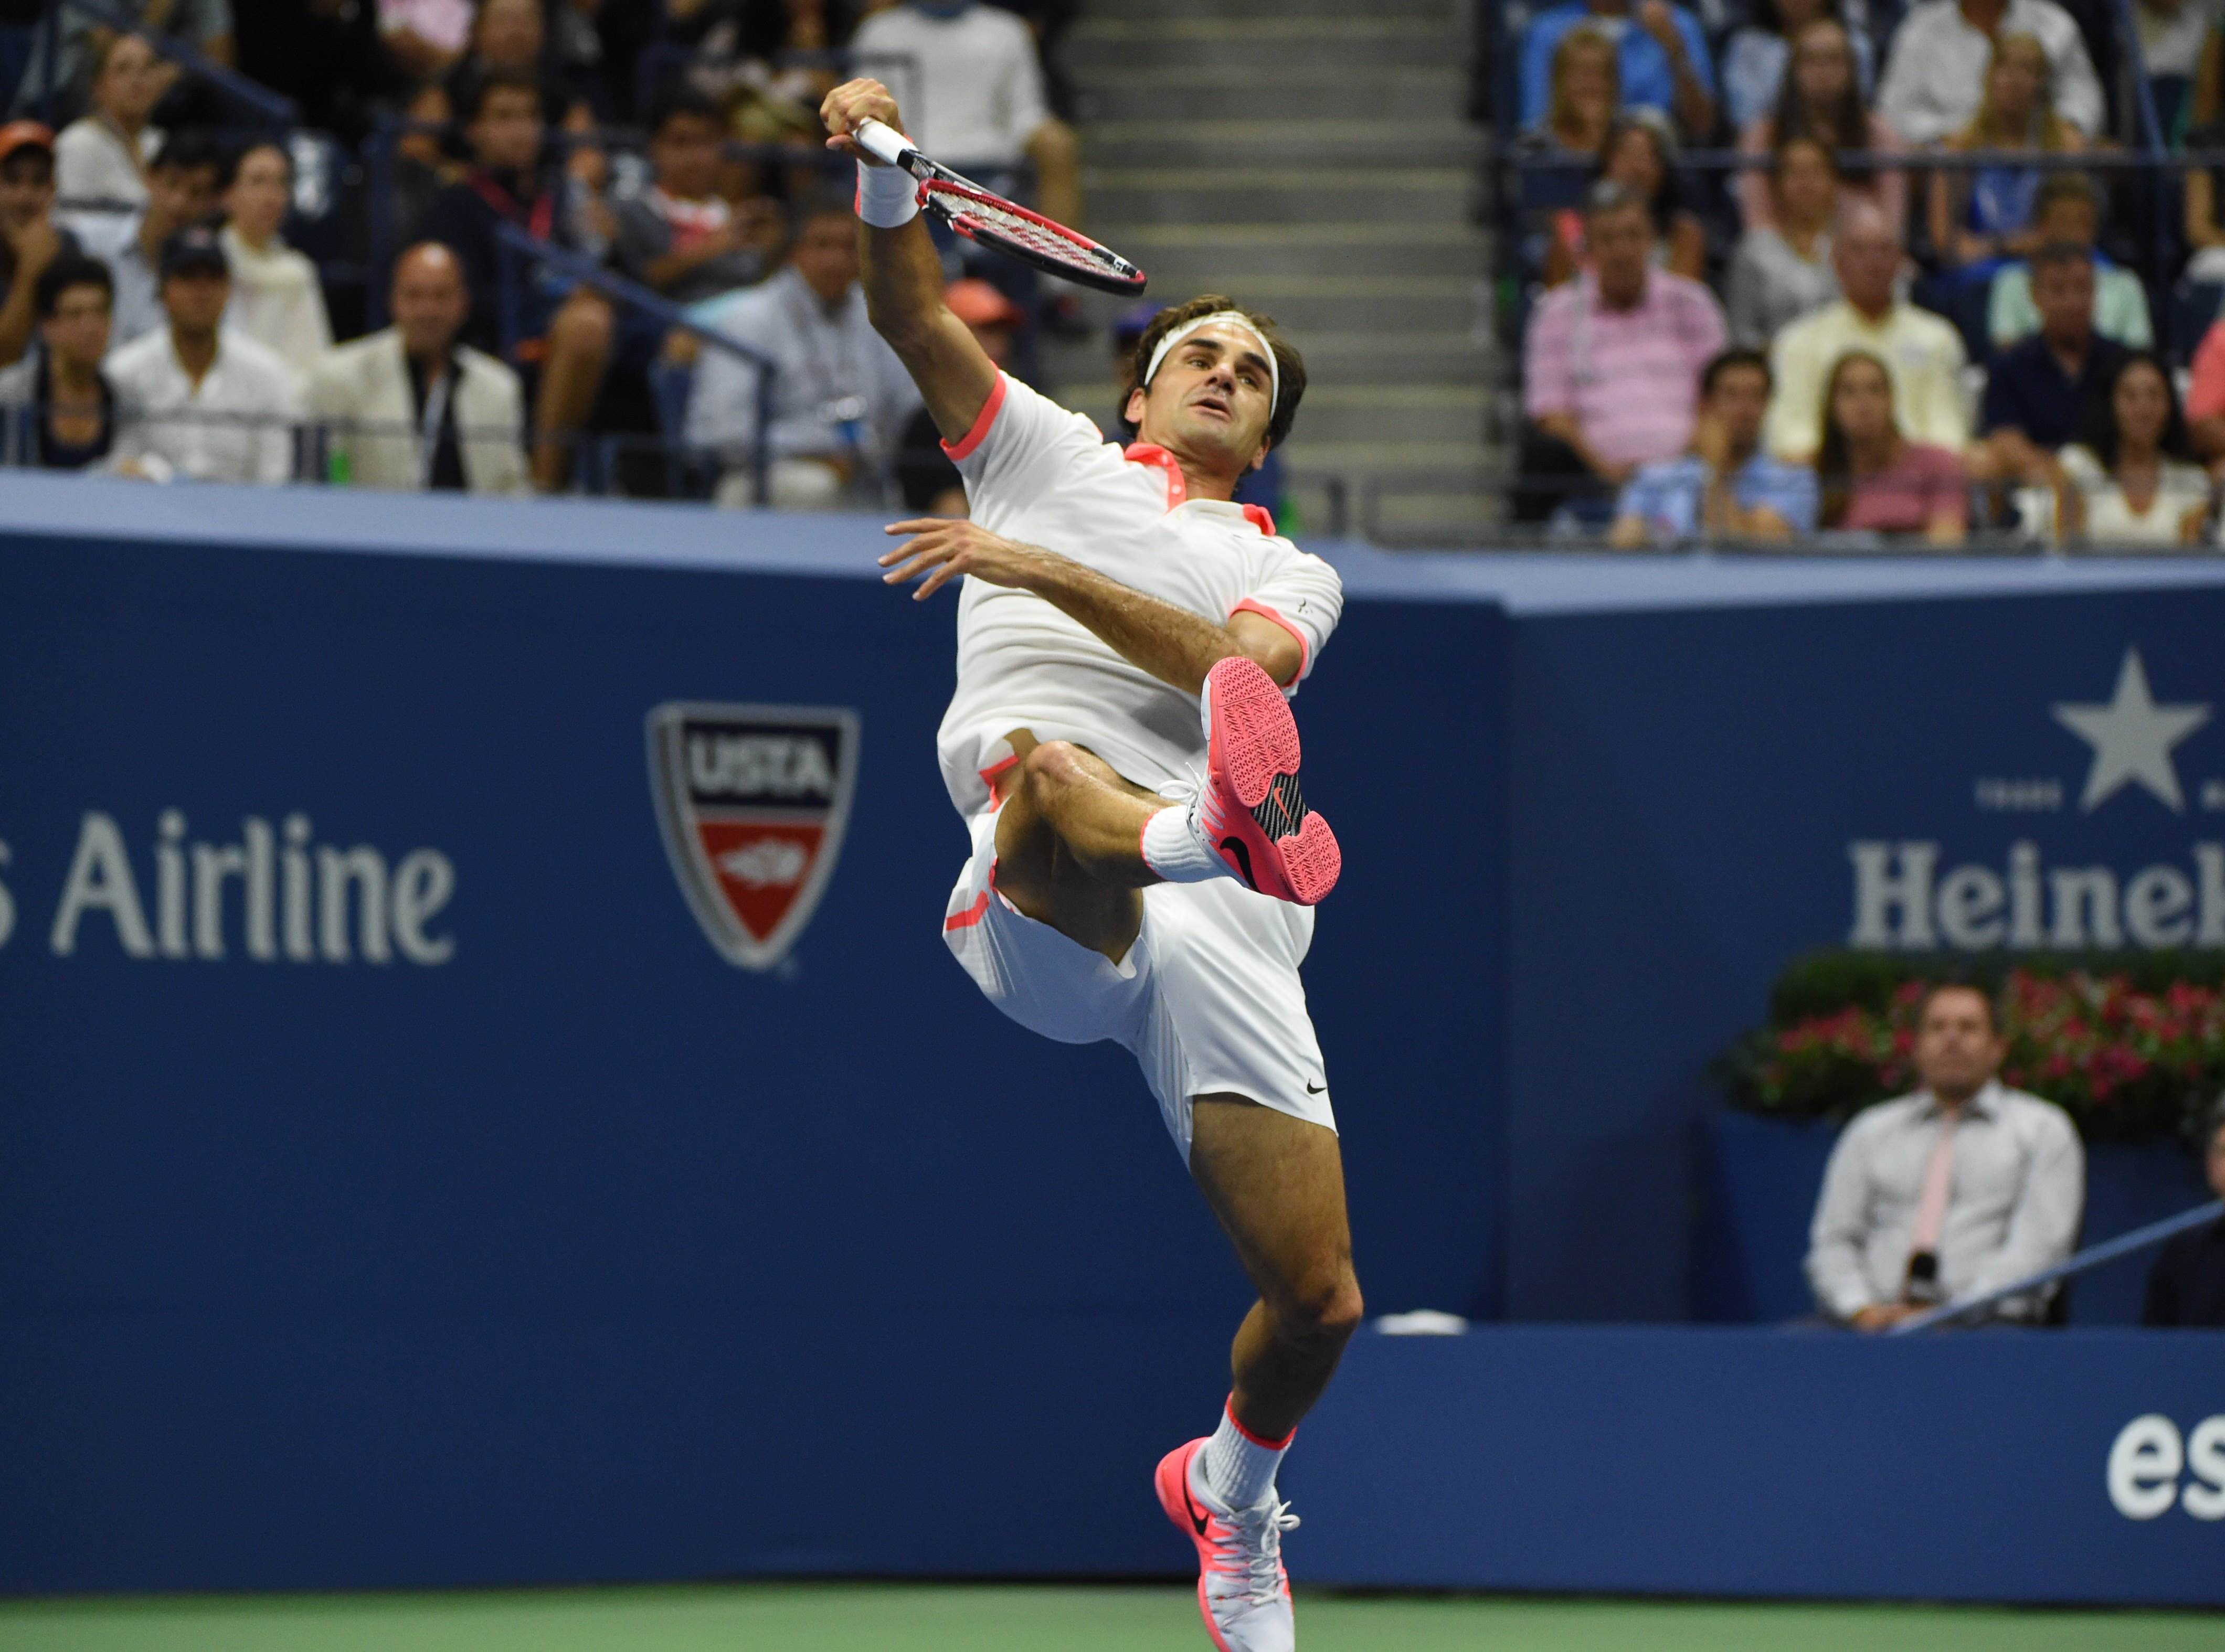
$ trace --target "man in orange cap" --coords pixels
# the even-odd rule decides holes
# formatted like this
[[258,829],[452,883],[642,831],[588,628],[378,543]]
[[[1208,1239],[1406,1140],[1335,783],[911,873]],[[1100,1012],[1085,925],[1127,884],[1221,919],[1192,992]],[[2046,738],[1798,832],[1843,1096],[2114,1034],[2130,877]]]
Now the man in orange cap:
[[[907,510],[939,516],[964,517],[968,514],[967,499],[958,472],[943,450],[940,433],[924,408],[914,415],[903,434],[893,470]],[[948,285],[944,298],[950,311],[966,324],[992,364],[1001,370],[1008,367],[1023,314],[1003,293],[986,280],[968,276]]]
[[35,120],[17,120],[0,126],[0,366],[11,365],[24,357],[35,322],[35,288],[38,276],[63,250],[79,251],[73,237],[54,223],[51,215],[55,195],[54,137],[48,128]]

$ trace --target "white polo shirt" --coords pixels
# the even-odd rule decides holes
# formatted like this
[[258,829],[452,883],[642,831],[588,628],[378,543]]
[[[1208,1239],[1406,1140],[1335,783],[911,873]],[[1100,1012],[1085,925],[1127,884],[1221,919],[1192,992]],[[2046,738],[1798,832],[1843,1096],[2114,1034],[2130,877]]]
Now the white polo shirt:
[[119,397],[119,429],[109,465],[155,455],[178,473],[196,480],[273,484],[289,481],[294,469],[294,427],[302,416],[301,399],[294,371],[274,351],[235,331],[221,329],[215,359],[197,386],[178,359],[167,324],[111,352],[103,365]]
[[[1309,673],[1341,616],[1343,592],[1334,568],[1277,535],[1262,508],[1187,497],[1184,479],[1172,456],[1157,446],[1109,445],[1086,416],[1063,409],[1011,377],[1001,375],[974,426],[960,443],[945,445],[965,483],[973,519],[992,532],[1063,554],[1125,585],[1220,624],[1241,609],[1262,614],[1293,634],[1303,650],[1298,678]],[[1157,790],[1202,769],[1205,752],[1196,696],[1176,689],[1125,659],[1082,624],[1037,595],[966,579],[959,599],[957,687],[938,733],[938,758],[953,804],[968,818],[988,805],[987,749],[1016,729],[1085,745],[1132,782]]]

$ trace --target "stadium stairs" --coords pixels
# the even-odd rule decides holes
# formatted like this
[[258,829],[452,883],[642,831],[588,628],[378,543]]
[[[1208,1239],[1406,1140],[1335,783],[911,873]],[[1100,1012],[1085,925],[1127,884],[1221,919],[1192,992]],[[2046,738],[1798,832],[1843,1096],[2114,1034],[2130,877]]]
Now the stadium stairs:
[[[1150,272],[1151,299],[1173,303],[1200,291],[1222,290],[1277,317],[1304,350],[1311,383],[1285,459],[1303,533],[1323,534],[1336,525],[1332,491],[1341,484],[1352,530],[1416,544],[1470,541],[1494,513],[1486,482],[1484,431],[1493,375],[1487,320],[1488,236],[1474,220],[1481,137],[1462,115],[1469,41],[1454,0],[1373,0],[1363,9],[1341,0],[1132,0],[1084,19],[1068,39],[1065,57],[1081,91],[1088,230]],[[1049,364],[1068,403],[1097,417],[1113,410],[1111,355],[1103,337],[1055,354]],[[1092,300],[1092,316],[1109,319],[1119,301]]]

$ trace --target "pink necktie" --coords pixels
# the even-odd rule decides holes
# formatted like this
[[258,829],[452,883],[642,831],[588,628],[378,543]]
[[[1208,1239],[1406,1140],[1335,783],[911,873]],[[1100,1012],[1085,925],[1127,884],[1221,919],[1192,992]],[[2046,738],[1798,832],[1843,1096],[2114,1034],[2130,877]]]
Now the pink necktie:
[[1940,1131],[1928,1160],[1911,1240],[1911,1252],[1935,1251],[1943,1227],[1953,1180],[1953,1149],[1961,1110],[1943,1111]]

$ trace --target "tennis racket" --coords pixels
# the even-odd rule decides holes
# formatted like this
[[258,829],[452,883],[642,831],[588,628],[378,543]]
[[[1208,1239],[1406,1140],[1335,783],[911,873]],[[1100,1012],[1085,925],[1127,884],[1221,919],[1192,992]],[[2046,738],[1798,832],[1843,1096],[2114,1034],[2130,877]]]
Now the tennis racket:
[[855,142],[876,157],[910,174],[923,186],[925,207],[960,235],[1043,271],[1095,289],[1128,297],[1142,293],[1148,279],[1143,270],[1104,246],[1071,229],[997,194],[924,156],[903,136],[884,123],[867,118],[850,134]]

